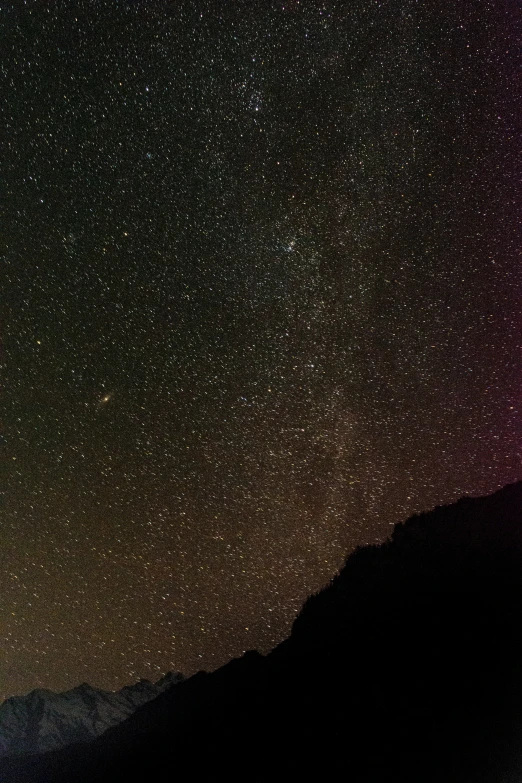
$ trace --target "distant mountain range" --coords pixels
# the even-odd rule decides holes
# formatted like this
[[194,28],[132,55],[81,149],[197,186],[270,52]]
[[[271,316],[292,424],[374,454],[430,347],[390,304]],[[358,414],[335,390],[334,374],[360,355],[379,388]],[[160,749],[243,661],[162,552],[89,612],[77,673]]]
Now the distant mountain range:
[[126,719],[139,707],[154,698],[167,689],[183,680],[182,674],[170,672],[155,683],[143,680],[114,692],[97,689],[87,684],[83,684],[69,691],[58,693],[43,689],[37,689],[24,696],[9,698],[0,705],[0,756],[30,754],[55,750],[74,743],[89,741]]
[[268,781],[344,781],[364,783],[522,783],[522,486],[520,482],[485,498],[469,498],[398,524],[388,542],[355,550],[331,584],[306,602],[292,629],[291,636],[265,657],[253,651],[212,673],[199,673],[152,699],[94,741],[38,756],[0,760],[1,783],[109,783],[220,780],[264,783]]

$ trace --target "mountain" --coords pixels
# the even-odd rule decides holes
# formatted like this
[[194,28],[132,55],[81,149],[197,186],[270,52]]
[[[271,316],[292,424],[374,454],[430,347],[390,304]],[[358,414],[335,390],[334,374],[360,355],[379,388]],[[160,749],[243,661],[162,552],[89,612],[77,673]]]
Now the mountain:
[[24,696],[9,698],[0,705],[0,756],[21,755],[56,750],[72,743],[89,741],[126,719],[139,707],[182,680],[182,674],[170,672],[155,683],[143,680],[114,692],[97,689],[85,683],[69,691],[58,693],[43,689],[37,689]]
[[330,584],[306,602],[288,638],[266,657],[252,651],[212,673],[199,673],[153,699],[93,742],[25,760],[8,760],[0,765],[1,783],[86,783],[222,779],[242,781],[346,780],[353,783],[516,783],[522,782],[522,487],[519,482],[485,498],[467,498],[398,524],[385,544],[357,549]]

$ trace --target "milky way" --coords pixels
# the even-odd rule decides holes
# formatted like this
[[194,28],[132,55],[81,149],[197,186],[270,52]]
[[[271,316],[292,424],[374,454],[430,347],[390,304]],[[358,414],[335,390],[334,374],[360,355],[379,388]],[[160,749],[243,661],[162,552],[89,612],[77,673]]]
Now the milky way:
[[520,7],[509,0],[446,3],[405,1],[169,2],[165,0],[28,0],[2,5],[2,45],[7,95],[3,290],[4,460],[0,585],[0,694],[4,697],[39,686],[62,690],[83,681],[109,688],[174,669],[187,673],[216,667],[249,647],[267,651],[286,635],[304,598],[329,580],[355,546],[384,539],[395,521],[465,494],[482,494],[520,477],[520,162]]

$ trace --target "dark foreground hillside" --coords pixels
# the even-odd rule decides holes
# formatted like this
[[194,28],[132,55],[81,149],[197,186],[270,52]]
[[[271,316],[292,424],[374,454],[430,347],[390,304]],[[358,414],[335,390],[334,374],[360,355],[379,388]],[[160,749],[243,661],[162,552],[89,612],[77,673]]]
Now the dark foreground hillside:
[[53,782],[185,781],[221,778],[247,781],[306,780],[387,781],[505,783],[522,782],[522,484],[515,484],[483,499],[467,499],[396,526],[390,542],[356,551],[330,586],[307,601],[288,639],[265,658],[253,652],[211,674],[197,674],[138,710],[131,718],[89,746],[81,746],[22,763],[14,761],[0,769],[2,783]]

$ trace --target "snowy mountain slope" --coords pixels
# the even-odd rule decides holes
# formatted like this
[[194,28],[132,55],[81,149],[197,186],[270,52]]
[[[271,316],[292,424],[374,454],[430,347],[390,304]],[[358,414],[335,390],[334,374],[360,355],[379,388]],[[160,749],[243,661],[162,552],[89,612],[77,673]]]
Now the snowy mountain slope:
[[143,680],[114,692],[99,690],[85,683],[69,691],[58,693],[43,689],[37,689],[24,696],[10,698],[0,705],[0,756],[16,755],[54,750],[76,742],[84,742],[93,739],[130,716],[137,708],[184,679],[182,674],[171,672],[155,683]]

